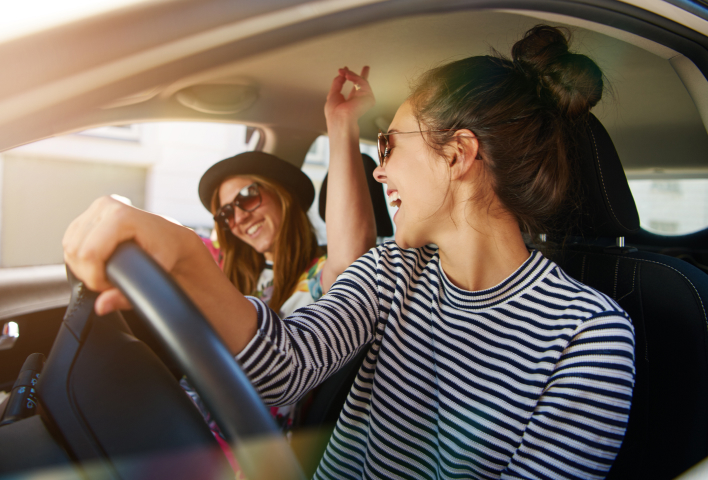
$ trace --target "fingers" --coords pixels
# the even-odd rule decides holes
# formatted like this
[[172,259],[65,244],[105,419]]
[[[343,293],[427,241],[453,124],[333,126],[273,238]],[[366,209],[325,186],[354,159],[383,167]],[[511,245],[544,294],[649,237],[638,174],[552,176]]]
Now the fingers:
[[362,75],[358,75],[346,67],[340,69],[340,73],[344,76],[347,81],[351,81],[354,85],[347,98],[347,99],[351,99],[357,96],[362,96],[373,95],[367,79],[369,74],[369,67],[365,66],[362,70]]
[[85,283],[88,288],[98,291],[104,290],[110,286],[102,268],[96,267],[100,264],[104,264],[109,252],[104,252],[104,244],[101,239],[96,239],[96,229],[106,224],[105,218],[113,208],[107,199],[103,198],[97,200],[81,215],[72,222],[65,233],[63,240],[64,255],[65,261],[76,275]]
[[368,87],[369,66],[364,66],[360,76],[346,67],[339,70],[340,74],[344,76],[347,80],[364,87],[365,84]]
[[[367,79],[369,75],[369,67],[365,66],[362,70],[360,75],[353,72],[347,67],[339,68],[339,75],[333,79],[332,83],[325,106],[325,116],[329,122],[338,119],[337,121],[351,121],[359,118],[375,104],[375,98]],[[350,92],[345,96],[342,92],[344,86],[347,81],[353,82],[354,86]]]
[[64,236],[63,240],[64,258],[66,263],[78,278],[82,280],[89,289],[96,291],[101,291],[112,288],[105,275],[105,264],[119,243],[134,237],[134,230],[131,226],[130,218],[140,211],[108,197],[102,197],[94,202],[87,210],[71,223]]
[[339,75],[333,79],[331,87],[327,97],[328,100],[338,95],[341,95],[341,91],[343,86],[346,81],[345,76],[341,72],[343,71],[340,69]]
[[98,315],[105,315],[114,311],[131,309],[132,307],[130,303],[124,295],[116,288],[111,288],[101,293],[96,299],[94,309]]

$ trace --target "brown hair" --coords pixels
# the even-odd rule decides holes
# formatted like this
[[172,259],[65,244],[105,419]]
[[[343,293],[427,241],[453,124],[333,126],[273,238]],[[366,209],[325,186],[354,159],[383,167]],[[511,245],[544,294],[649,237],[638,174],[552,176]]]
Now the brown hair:
[[555,233],[554,219],[561,209],[571,211],[578,207],[579,198],[575,198],[577,176],[571,161],[575,129],[602,97],[603,89],[603,76],[598,66],[586,56],[569,52],[570,33],[564,29],[540,25],[529,30],[513,47],[511,60],[496,52],[492,55],[467,58],[438,67],[423,74],[414,88],[410,99],[417,121],[426,126],[420,130],[447,130],[428,133],[426,140],[439,154],[458,129],[469,129],[477,136],[484,165],[484,174],[490,177],[490,186],[506,210],[518,220],[522,232],[533,236],[544,233]]
[[[273,295],[269,302],[270,308],[277,312],[294,291],[300,277],[319,253],[316,235],[307,215],[301,206],[283,186],[265,177],[254,175],[243,175],[259,184],[265,190],[275,195],[280,201],[282,218],[281,225],[274,242],[273,262],[274,286]],[[215,224],[220,248],[223,255],[223,271],[240,292],[247,294],[253,294],[256,288],[258,278],[265,265],[265,259],[263,255],[228,231]],[[213,214],[220,207],[219,188],[216,188],[212,196],[211,207]]]

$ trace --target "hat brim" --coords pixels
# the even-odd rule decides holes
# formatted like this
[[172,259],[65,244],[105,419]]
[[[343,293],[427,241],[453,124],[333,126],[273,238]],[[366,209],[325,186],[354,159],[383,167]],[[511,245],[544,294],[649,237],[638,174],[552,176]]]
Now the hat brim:
[[207,210],[211,212],[211,202],[213,193],[227,177],[239,175],[257,175],[265,177],[282,185],[299,203],[305,212],[309,209],[314,199],[315,193],[314,187],[308,176],[297,167],[273,155],[262,152],[246,152],[241,154],[222,160],[209,168],[201,178],[198,189],[200,200]]

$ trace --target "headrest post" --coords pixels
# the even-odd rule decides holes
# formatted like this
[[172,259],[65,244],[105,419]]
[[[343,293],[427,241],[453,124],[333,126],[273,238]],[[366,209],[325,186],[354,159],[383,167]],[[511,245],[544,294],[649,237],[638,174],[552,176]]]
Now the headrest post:
[[616,246],[620,247],[624,247],[625,245],[625,237],[617,237],[616,240]]
[[539,234],[539,240],[542,242],[546,242],[547,240],[547,234],[543,233],[544,234]]

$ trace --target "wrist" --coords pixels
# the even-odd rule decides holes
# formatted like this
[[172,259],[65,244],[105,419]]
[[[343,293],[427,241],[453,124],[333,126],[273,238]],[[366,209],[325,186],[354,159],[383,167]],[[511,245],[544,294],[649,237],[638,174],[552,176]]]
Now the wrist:
[[199,236],[193,230],[180,226],[175,226],[173,233],[176,251],[174,264],[171,273],[176,277],[190,277],[194,275],[195,271],[199,271],[200,259],[206,249]]
[[354,136],[358,138],[360,131],[358,123],[358,120],[344,117],[337,117],[335,118],[327,118],[327,129],[329,137],[344,136]]

